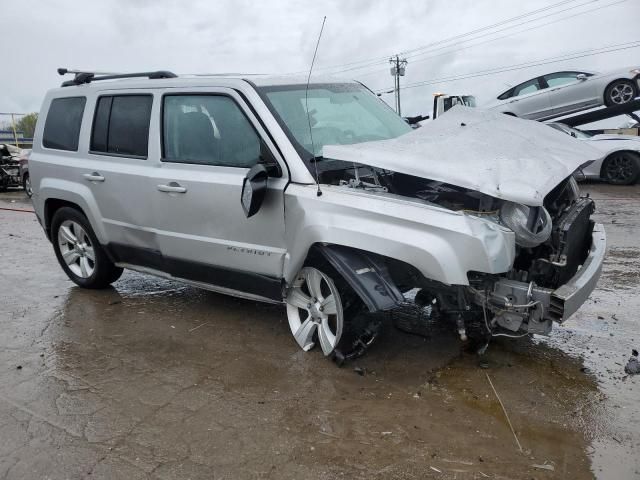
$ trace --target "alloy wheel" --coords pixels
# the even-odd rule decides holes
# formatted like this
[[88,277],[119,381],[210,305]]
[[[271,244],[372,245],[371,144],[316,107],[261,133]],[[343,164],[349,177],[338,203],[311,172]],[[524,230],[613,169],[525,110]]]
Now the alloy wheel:
[[58,230],[58,244],[61,256],[71,272],[81,278],[90,278],[95,269],[95,252],[89,236],[82,226],[78,223],[72,220],[65,220],[60,226]]
[[335,284],[326,274],[313,267],[304,267],[297,276],[286,298],[288,320],[292,332],[297,343],[303,350],[308,351],[315,345],[316,336],[324,355],[328,356],[333,352],[341,338],[344,320],[341,299]]
[[620,105],[628,102],[632,100],[634,96],[634,91],[633,86],[627,83],[621,83],[614,84],[611,88],[609,95],[612,103]]
[[635,174],[633,159],[624,155],[615,155],[607,160],[605,167],[605,178],[609,181],[615,183],[628,183]]

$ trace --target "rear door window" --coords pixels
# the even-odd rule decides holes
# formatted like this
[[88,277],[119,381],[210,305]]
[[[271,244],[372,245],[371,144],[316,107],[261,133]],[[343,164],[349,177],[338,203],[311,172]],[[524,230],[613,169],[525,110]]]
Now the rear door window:
[[86,101],[86,97],[66,97],[53,99],[49,108],[46,119],[43,135],[43,146],[47,148],[70,151],[78,151],[79,135]]
[[91,152],[111,154],[140,158],[146,158],[148,153],[148,142],[152,100],[152,95],[120,95],[118,96],[101,96],[97,102],[92,133],[91,146]]
[[527,94],[535,92],[544,88],[541,86],[538,78],[536,78],[519,85],[514,88],[513,97]]

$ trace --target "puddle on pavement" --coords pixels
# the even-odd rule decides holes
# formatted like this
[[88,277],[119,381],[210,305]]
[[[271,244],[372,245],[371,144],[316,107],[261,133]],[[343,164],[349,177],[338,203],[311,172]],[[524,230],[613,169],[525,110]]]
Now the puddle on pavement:
[[[638,468],[637,379],[626,377],[621,368],[637,339],[638,288],[636,246],[623,237],[607,261],[601,287],[577,316],[546,339],[493,341],[481,369],[477,356],[463,352],[455,335],[440,331],[429,339],[403,334],[390,327],[367,356],[339,370],[318,352],[302,353],[291,338],[283,308],[234,299],[165,280],[129,272],[109,291],[86,291],[71,285],[60,271],[36,223],[7,220],[19,242],[0,233],[0,247],[26,250],[10,262],[1,297],[11,311],[0,336],[0,359],[7,368],[0,375],[0,440],[0,464],[0,477],[25,478],[32,476],[91,476],[95,478],[144,478],[150,471],[160,478],[209,478],[212,471],[223,478],[411,478],[590,478],[592,468],[598,478],[633,478]],[[503,411],[485,375],[489,374],[525,452],[519,453]]]

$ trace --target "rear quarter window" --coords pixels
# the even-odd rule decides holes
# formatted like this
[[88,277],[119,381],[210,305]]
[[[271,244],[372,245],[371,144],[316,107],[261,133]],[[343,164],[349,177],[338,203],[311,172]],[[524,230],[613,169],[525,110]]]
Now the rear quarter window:
[[66,97],[53,99],[51,103],[47,115],[43,135],[43,146],[46,148],[69,151],[78,151],[79,135],[86,101],[86,97]]

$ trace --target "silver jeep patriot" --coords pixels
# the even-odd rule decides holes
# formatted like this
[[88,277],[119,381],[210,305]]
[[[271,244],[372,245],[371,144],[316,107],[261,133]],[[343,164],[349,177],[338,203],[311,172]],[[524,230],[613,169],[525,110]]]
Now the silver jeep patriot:
[[259,301],[284,303],[294,341],[306,351],[318,344],[323,354],[340,361],[358,356],[375,339],[385,313],[414,302],[418,322],[449,321],[464,339],[473,324],[486,336],[548,334],[554,322],[562,323],[579,308],[596,286],[606,249],[603,226],[593,223],[594,201],[581,195],[572,174],[602,155],[584,143],[539,123],[460,106],[415,131],[362,84],[331,79],[307,81],[288,77],[248,76],[179,77],[168,71],[102,76],[83,71],[46,94],[36,129],[30,171],[35,211],[67,276],[83,288],[103,288],[116,281],[126,268],[185,282],[202,288]]

